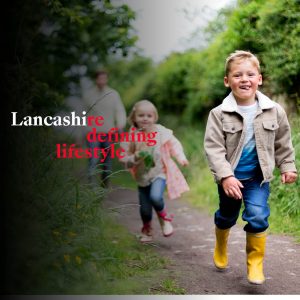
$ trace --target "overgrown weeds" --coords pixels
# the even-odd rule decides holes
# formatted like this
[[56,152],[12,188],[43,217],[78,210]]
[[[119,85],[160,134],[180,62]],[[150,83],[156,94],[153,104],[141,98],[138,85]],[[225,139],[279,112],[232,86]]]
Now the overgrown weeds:
[[8,294],[148,294],[149,286],[158,284],[167,274],[163,270],[166,262],[149,247],[139,244],[135,237],[111,219],[110,215],[101,205],[106,191],[100,187],[91,186],[78,171],[86,166],[83,161],[65,159],[61,160],[55,158],[52,152],[58,139],[65,139],[57,133],[43,129],[23,130],[21,135],[12,136],[11,144],[17,140],[16,145],[24,146],[12,148],[13,154],[10,164],[10,182],[6,196],[7,203],[5,216],[6,232],[5,254],[6,262],[4,288],[1,290]]

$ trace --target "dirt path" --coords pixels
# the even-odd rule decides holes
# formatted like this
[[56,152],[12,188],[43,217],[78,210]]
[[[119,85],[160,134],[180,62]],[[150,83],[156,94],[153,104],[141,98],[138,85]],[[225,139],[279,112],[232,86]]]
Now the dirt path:
[[[275,235],[269,235],[267,239],[267,247],[265,261],[265,271],[266,281],[264,285],[259,286],[248,284],[246,277],[245,248],[245,234],[241,226],[236,226],[232,229],[229,241],[229,270],[225,272],[218,272],[212,263],[212,254],[214,246],[214,229],[213,218],[193,208],[182,199],[167,202],[170,212],[175,214],[174,222],[175,234],[168,238],[163,238],[156,218],[154,222],[154,246],[158,253],[170,259],[171,263],[168,267],[177,279],[178,284],[185,289],[187,294],[291,294],[300,294],[300,245],[295,243],[290,237]],[[139,218],[137,192],[131,190],[118,188],[111,192],[105,202],[106,207],[114,208],[118,207],[116,217],[119,222],[129,229],[132,234],[139,235],[141,223]]]

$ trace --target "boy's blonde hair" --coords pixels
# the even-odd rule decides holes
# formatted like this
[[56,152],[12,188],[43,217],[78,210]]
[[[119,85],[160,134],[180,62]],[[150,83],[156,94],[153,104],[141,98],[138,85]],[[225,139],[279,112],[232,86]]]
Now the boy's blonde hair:
[[260,63],[257,57],[249,51],[237,50],[236,51],[230,54],[227,58],[225,64],[225,75],[228,76],[230,69],[232,63],[239,60],[250,60],[257,68],[260,74],[261,70],[260,69]]
[[142,106],[147,106],[154,112],[155,118],[155,122],[157,122],[158,118],[158,112],[155,106],[151,101],[147,100],[141,100],[137,102],[136,102],[133,107],[128,117],[128,122],[132,125],[136,127],[137,127],[137,124],[135,122],[135,114],[138,109]]

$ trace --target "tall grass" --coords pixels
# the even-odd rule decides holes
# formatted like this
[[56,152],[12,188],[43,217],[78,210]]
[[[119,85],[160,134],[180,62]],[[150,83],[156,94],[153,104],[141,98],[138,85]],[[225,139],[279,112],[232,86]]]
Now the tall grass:
[[[297,237],[300,242],[300,181],[299,177],[295,183],[291,185],[283,184],[280,181],[280,175],[277,169],[275,178],[271,185],[271,193],[270,200],[271,210],[271,214],[270,218],[271,228],[274,232],[291,234]],[[295,117],[291,120],[292,134],[292,140],[295,151],[296,165],[298,172],[300,171],[300,122],[299,118]]]
[[6,196],[7,202],[5,216],[6,231],[5,258],[5,280],[1,289],[4,294],[147,294],[167,276],[167,271],[164,271],[166,260],[160,257],[149,247],[139,244],[135,237],[131,235],[122,227],[114,222],[109,212],[101,206],[105,193],[102,188],[93,188],[81,178],[78,169],[82,167],[82,162],[75,160],[57,160],[51,152],[58,140],[68,141],[49,130],[39,129],[23,129],[20,134],[12,135],[11,143],[24,146],[12,148],[13,153],[12,158],[9,162],[9,175],[10,182]]

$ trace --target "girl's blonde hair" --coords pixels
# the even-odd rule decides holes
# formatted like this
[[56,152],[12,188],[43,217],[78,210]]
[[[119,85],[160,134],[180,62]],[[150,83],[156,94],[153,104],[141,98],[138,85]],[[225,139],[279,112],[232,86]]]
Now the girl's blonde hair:
[[247,59],[251,61],[257,68],[260,74],[260,63],[257,57],[249,51],[237,50],[236,51],[230,54],[227,58],[225,64],[225,75],[228,76],[230,69],[232,63],[238,60],[245,60]]
[[136,102],[133,107],[128,117],[128,121],[130,124],[131,125],[137,127],[137,125],[135,122],[135,114],[138,109],[142,106],[148,106],[150,110],[151,110],[154,112],[155,118],[155,122],[157,122],[158,118],[158,112],[154,104],[148,100],[141,100],[137,102]]

